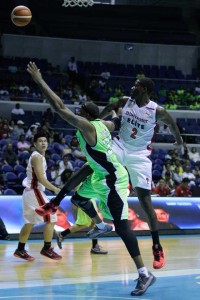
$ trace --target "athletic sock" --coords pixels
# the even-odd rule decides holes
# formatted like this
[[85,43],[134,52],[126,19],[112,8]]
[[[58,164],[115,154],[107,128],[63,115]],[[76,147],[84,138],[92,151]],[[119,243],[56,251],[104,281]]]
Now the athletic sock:
[[98,243],[98,240],[96,239],[92,239],[92,248],[95,248]]
[[18,248],[16,248],[20,251],[24,250],[25,248],[25,243],[23,243],[19,242],[18,244]]
[[51,242],[44,242],[44,249],[46,250],[50,248],[51,246]]
[[141,267],[143,268],[139,268],[138,271],[139,275],[146,275],[144,276],[149,277],[148,271],[146,267]]
[[103,221],[97,224],[94,224],[100,229],[104,229],[105,227],[105,223]]

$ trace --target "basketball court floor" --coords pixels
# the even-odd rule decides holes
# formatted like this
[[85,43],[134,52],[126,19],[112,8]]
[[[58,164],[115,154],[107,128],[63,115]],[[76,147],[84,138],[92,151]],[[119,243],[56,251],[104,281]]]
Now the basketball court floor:
[[157,279],[154,285],[153,284],[143,296],[133,297],[129,294],[135,287],[137,275],[136,269],[121,240],[117,237],[111,238],[103,238],[98,242],[110,252],[106,255],[98,255],[90,254],[91,241],[86,238],[66,239],[61,250],[56,246],[56,241],[52,240],[56,251],[62,255],[63,259],[59,261],[54,261],[44,257],[39,254],[43,244],[43,240],[33,240],[29,241],[27,248],[31,255],[36,257],[36,261],[30,262],[24,261],[12,256],[17,245],[17,241],[0,241],[0,299],[23,299],[59,300],[64,299],[79,300],[116,300],[125,299],[158,300],[200,300],[200,234],[188,235],[162,236],[162,243],[164,247],[167,261],[166,266],[160,270],[153,270],[152,266],[151,237],[139,237],[139,243],[144,262],[148,269],[153,272]]

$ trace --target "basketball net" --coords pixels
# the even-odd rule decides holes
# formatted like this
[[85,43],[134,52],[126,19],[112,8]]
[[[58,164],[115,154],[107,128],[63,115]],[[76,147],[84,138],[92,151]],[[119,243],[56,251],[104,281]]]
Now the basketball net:
[[93,0],[64,0],[63,4],[61,5],[64,7],[70,7],[68,6],[72,7],[76,6],[83,7],[91,6],[95,3],[94,2]]

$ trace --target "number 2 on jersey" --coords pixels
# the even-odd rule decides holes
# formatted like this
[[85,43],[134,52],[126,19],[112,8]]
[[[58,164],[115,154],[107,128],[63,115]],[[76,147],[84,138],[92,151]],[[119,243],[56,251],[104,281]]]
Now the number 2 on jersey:
[[136,139],[137,132],[138,132],[137,128],[133,128],[132,131],[131,138]]

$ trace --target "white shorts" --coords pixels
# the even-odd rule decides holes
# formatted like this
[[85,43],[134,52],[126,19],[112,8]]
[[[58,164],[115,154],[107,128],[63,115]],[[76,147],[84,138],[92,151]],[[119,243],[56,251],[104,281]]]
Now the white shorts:
[[112,146],[113,151],[117,157],[118,161],[124,166],[125,166],[129,174],[132,186],[135,188],[136,187],[145,188],[143,189],[151,190],[152,174],[152,163],[150,159],[147,157],[151,154],[149,150],[144,150],[131,152],[125,149],[124,148],[122,144],[117,140],[117,141],[113,140],[113,148]]
[[36,224],[42,222],[46,222],[55,223],[57,220],[57,215],[47,215],[43,217],[38,215],[35,211],[35,208],[49,202],[48,198],[44,192],[37,189],[31,189],[25,188],[23,195],[22,203],[23,215],[25,223]]

